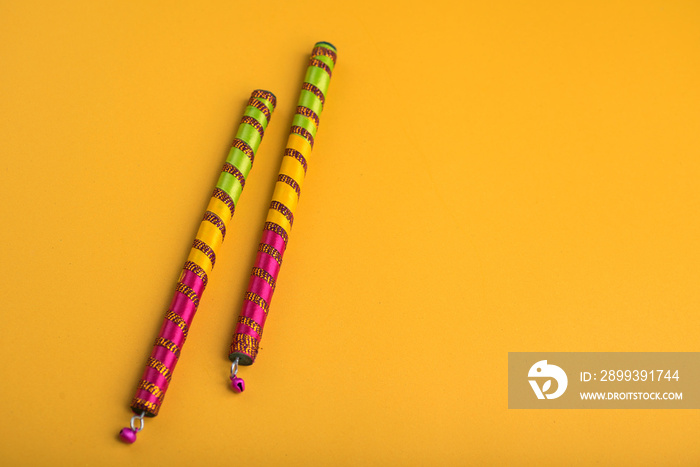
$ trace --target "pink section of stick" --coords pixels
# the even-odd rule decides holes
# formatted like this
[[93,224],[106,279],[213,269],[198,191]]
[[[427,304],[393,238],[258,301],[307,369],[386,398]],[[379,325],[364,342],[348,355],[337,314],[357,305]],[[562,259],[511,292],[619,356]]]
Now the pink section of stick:
[[[176,291],[171,302],[170,310],[178,314],[189,327],[197,310],[193,302],[184,293]],[[176,324],[169,320],[164,321],[158,336],[171,341],[181,350],[185,342],[185,336],[183,332]],[[161,362],[172,375],[179,358],[174,353],[162,346],[154,346],[151,353],[150,357]],[[143,375],[142,380],[152,383],[165,393],[169,385],[167,379],[157,370],[147,366]],[[203,281],[195,274],[188,270],[184,270],[180,282],[189,286],[200,298],[205,288]],[[146,390],[138,389],[135,396],[160,407],[161,402],[156,397]]]
[[266,253],[262,252],[258,252],[256,257],[255,266],[264,270],[270,274],[276,279],[280,269],[280,264],[271,256]]
[[238,323],[236,327],[235,332],[237,334],[247,334],[251,336],[255,339],[259,341],[262,337],[256,333],[253,329],[246,325],[241,323]]
[[170,310],[172,310],[179,314],[187,324],[189,326],[191,323],[197,310],[195,304],[184,293],[176,291],[170,306]]
[[279,251],[282,256],[286,248],[286,244],[283,238],[278,234],[270,230],[264,230],[261,239],[260,243],[264,243],[269,245]]
[[152,349],[151,357],[161,362],[172,372],[177,362],[178,357],[174,356],[176,355],[164,347],[160,346],[154,346],[153,351]]
[[160,388],[164,391],[169,387],[169,383],[165,377],[157,370],[148,366],[147,366],[144,372],[142,379],[149,382],[154,384]]
[[204,283],[201,278],[192,272],[185,269],[182,276],[181,282],[189,287],[193,289],[196,294],[201,297],[205,287]]
[[260,307],[252,302],[244,300],[242,308],[240,315],[251,319],[258,323],[261,327],[265,325],[264,324],[266,319],[266,314],[264,310]]
[[255,275],[251,275],[248,287],[248,291],[256,294],[263,298],[269,305],[273,294],[273,290],[271,286],[263,279]]
[[185,342],[185,338],[184,334],[180,328],[174,323],[168,320],[165,320],[158,337],[162,337],[171,341],[181,349]]
[[156,406],[160,406],[162,402],[155,396],[149,392],[143,389],[138,389],[135,395],[136,397],[144,400],[151,403],[155,404]]

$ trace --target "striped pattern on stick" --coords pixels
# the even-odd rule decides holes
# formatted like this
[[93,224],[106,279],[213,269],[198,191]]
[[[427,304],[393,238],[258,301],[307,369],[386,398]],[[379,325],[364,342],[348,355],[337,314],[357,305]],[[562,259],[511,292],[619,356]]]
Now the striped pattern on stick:
[[144,412],[149,416],[156,416],[161,406],[203,293],[216,260],[216,254],[224,240],[227,224],[232,218],[246,179],[251,169],[255,155],[276,103],[275,95],[267,91],[256,90],[252,94],[240,123],[236,136],[202,220],[186,262],[175,288],[175,293],[166,315],[131,404],[132,410],[138,414]]
[[230,349],[229,357],[232,362],[238,359],[240,365],[250,365],[255,361],[259,348],[264,326],[294,219],[294,215],[307,169],[307,165],[314,143],[332,72],[336,62],[336,48],[327,42],[319,42],[313,48],[291,128],[287,144],[265,223],[255,262],[236,327]]

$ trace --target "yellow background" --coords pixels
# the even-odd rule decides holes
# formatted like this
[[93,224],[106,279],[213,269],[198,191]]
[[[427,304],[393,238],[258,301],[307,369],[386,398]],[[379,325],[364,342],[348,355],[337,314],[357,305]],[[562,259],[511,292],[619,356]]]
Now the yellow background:
[[[698,411],[516,411],[507,409],[507,351],[698,351],[700,162],[700,5],[696,2],[324,2],[5,2],[0,3],[0,175],[3,300],[0,310],[0,459],[6,465],[426,465],[501,464],[698,465]],[[115,436],[131,415],[127,408],[251,89],[271,89],[280,100],[233,220],[161,412],[131,446],[120,445]],[[258,361],[240,371],[249,388],[241,397],[229,392],[226,355],[311,48],[320,39],[337,45],[339,56]]]

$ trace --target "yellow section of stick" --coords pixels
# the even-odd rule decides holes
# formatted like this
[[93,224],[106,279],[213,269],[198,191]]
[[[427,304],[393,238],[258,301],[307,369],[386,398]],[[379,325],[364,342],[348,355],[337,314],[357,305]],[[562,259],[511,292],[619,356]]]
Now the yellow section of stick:
[[291,231],[291,224],[283,214],[276,210],[270,209],[267,217],[266,222],[271,222],[277,224],[281,227],[288,233]]
[[216,214],[224,223],[228,222],[232,216],[232,214],[227,205],[222,201],[217,198],[212,197],[206,209]]
[[287,144],[287,148],[294,149],[301,153],[307,161],[312,149],[310,143],[303,137],[294,133],[289,135]]
[[200,225],[199,229],[197,233],[196,238],[200,240],[209,246],[213,250],[216,255],[220,247],[223,242],[223,237],[221,232],[218,227],[211,223],[207,221],[203,221]]
[[297,194],[293,188],[287,184],[283,182],[277,181],[273,194],[272,199],[279,202],[283,204],[292,211],[293,215],[297,207],[298,199]]
[[290,156],[284,156],[281,164],[280,173],[288,176],[295,180],[298,184],[300,189],[301,189],[305,175],[304,168],[300,161]]
[[187,259],[189,261],[191,261],[200,266],[205,272],[208,275],[212,272],[213,266],[209,258],[203,253],[199,249],[192,248]]

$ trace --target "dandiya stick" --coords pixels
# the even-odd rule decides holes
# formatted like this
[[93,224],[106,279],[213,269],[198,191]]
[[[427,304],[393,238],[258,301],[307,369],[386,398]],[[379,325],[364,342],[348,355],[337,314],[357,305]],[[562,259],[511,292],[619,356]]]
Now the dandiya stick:
[[313,48],[281,165],[255,261],[230,348],[229,359],[233,362],[231,368],[231,386],[234,391],[240,393],[245,389],[245,383],[237,374],[239,365],[251,365],[256,359],[271,301],[286,248],[307,167],[307,163],[313,147],[332,72],[336,61],[336,48],[328,42],[317,42]]
[[144,428],[144,417],[154,417],[158,414],[186,339],[201,298],[216,260],[216,255],[226,235],[227,226],[233,215],[247,177],[252,167],[255,155],[276,104],[275,96],[269,91],[255,90],[252,94],[238,128],[234,141],[206,210],[187,259],[176,286],[174,295],[131,404],[131,409],[136,415],[132,417],[130,427],[120,430],[120,438],[127,443],[134,443],[136,434]]

